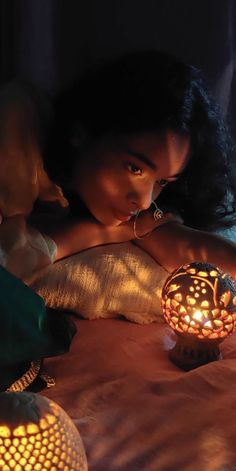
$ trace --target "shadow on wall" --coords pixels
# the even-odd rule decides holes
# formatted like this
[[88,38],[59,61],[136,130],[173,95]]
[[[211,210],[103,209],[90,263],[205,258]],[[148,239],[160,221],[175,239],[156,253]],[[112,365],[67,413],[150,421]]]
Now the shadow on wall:
[[203,69],[211,87],[215,92],[225,115],[227,111],[234,69],[233,59],[235,46],[235,0],[194,0],[166,0],[162,2],[154,0],[141,1],[133,0],[122,0],[116,1],[104,0],[87,2],[51,0],[42,0],[34,2],[30,0],[2,0],[0,7],[3,28],[1,28],[1,64],[5,71],[5,77],[9,78],[13,75],[18,74],[25,76],[53,94],[67,87],[77,75],[82,73],[89,66],[117,53],[143,48],[159,48],[175,54],[180,58]]
[[62,87],[68,83],[78,74],[84,71],[87,66],[102,60],[106,57],[129,50],[155,47],[166,50],[175,54],[182,59],[203,69],[210,82],[216,89],[223,102],[225,98],[222,89],[221,77],[226,75],[226,81],[230,81],[229,67],[233,54],[232,19],[232,2],[217,0],[213,2],[208,0],[199,0],[190,2],[186,0],[158,2],[154,0],[149,0],[145,2],[134,0],[123,0],[112,2],[104,0],[83,3],[72,0],[69,5],[65,2],[61,3],[60,8],[56,8],[56,15],[53,15],[54,19],[55,54],[59,84]]

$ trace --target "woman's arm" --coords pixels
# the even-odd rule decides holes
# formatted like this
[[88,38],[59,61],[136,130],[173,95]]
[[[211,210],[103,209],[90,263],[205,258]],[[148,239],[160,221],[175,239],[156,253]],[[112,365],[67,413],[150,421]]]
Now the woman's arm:
[[196,261],[208,262],[213,264],[224,270],[236,278],[236,244],[220,236],[214,234],[193,229],[175,222],[171,222],[160,227],[141,240],[135,240],[134,243],[145,250],[148,253],[169,272],[185,263]]

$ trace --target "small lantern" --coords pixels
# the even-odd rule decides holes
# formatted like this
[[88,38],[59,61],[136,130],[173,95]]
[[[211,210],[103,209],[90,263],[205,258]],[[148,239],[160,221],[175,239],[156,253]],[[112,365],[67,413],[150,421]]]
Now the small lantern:
[[219,344],[231,333],[236,329],[236,285],[232,278],[217,267],[207,263],[199,263],[195,262],[181,266],[169,276],[164,285],[162,292],[162,304],[165,321],[170,325],[177,335],[177,341],[174,347],[170,352],[170,358],[176,365],[185,370],[189,370],[222,357],[219,348]]
[[0,469],[4,471],[56,471],[60,470],[67,471],[87,471],[88,467],[83,444],[78,431],[68,415],[54,402],[44,397],[37,394],[23,392],[19,393],[6,392],[0,394]]

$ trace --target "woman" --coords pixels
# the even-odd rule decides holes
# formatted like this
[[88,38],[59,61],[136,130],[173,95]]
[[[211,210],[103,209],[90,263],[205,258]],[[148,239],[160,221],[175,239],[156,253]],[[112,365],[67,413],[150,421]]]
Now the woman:
[[[168,54],[155,51],[143,51],[128,54],[111,61],[90,71],[59,99],[56,106],[56,119],[47,151],[47,166],[51,177],[63,187],[70,202],[71,212],[64,220],[59,220],[56,228],[55,220],[49,228],[48,220],[36,225],[56,242],[58,259],[97,245],[121,242],[131,240],[150,254],[160,264],[169,271],[186,262],[197,260],[207,261],[219,266],[236,277],[236,245],[206,231],[232,225],[235,220],[235,185],[231,171],[231,146],[226,129],[215,106],[205,88],[199,70],[184,64]],[[157,201],[158,206],[164,212],[163,216],[153,201]]]

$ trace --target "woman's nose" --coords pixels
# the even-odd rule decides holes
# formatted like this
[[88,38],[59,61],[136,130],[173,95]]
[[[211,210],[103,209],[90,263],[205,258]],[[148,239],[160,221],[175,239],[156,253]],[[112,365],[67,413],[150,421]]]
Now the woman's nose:
[[132,202],[132,206],[133,210],[140,210],[140,211],[148,209],[151,205],[153,200],[154,200],[158,197],[161,192],[161,187],[156,185],[152,185],[150,188],[139,192],[133,192],[131,196],[130,201]]
[[150,192],[141,194],[133,194],[131,200],[133,209],[136,210],[137,210],[141,211],[149,208],[152,202],[153,198],[153,191]]

